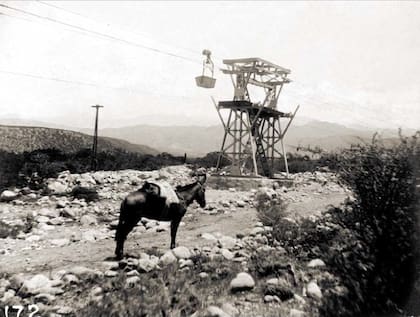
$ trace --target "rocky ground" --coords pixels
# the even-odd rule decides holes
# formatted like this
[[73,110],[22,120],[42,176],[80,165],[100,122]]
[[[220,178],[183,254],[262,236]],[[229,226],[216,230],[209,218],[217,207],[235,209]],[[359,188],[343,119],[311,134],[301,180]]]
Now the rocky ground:
[[[280,182],[261,182],[259,188],[257,180],[253,189],[244,191],[226,184],[225,188],[208,186],[206,193],[207,206],[204,210],[194,203],[189,209],[178,232],[176,249],[169,251],[169,223],[143,219],[130,235],[126,244],[127,257],[121,263],[113,260],[115,226],[117,221],[120,203],[128,192],[138,189],[145,180],[165,180],[174,185],[192,183],[191,170],[185,166],[173,166],[150,172],[133,171],[103,172],[80,174],[61,173],[57,179],[49,179],[46,185],[51,193],[46,196],[26,188],[3,192],[0,207],[0,222],[8,228],[0,239],[0,316],[5,305],[28,305],[36,303],[43,316],[57,316],[74,315],[94,303],[100,303],[111,294],[107,283],[117,280],[122,283],[120,287],[129,289],[143,284],[150,277],[175,267],[176,271],[187,272],[190,279],[196,281],[199,286],[206,280],[208,291],[202,291],[200,305],[195,312],[196,316],[267,316],[308,316],[317,315],[317,307],[323,295],[322,280],[333,279],[322,259],[314,259],[306,263],[301,263],[287,255],[283,248],[268,243],[272,228],[259,223],[254,203],[257,196],[264,195],[272,199],[280,198],[288,204],[287,213],[292,222],[303,218],[317,217],[331,205],[338,206],[352,193],[340,185],[334,175],[329,173],[304,173],[292,175],[293,183],[287,186]],[[274,254],[285,263],[284,272],[261,274],[262,258],[264,254]],[[76,185],[97,189],[99,201],[87,203],[84,199],[76,199],[68,194]],[[211,285],[219,285],[216,292]],[[81,289],[87,291],[80,297]]]

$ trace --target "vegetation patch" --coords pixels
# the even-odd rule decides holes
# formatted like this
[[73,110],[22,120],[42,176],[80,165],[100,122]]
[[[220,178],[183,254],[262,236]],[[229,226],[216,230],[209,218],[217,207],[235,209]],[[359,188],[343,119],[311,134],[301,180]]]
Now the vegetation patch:
[[371,144],[358,145],[341,153],[338,168],[341,179],[352,188],[357,200],[347,203],[345,207],[331,209],[318,219],[306,219],[297,224],[288,220],[284,213],[285,209],[284,204],[280,202],[268,206],[262,202],[257,203],[260,220],[266,225],[273,226],[272,242],[277,241],[290,253],[302,260],[308,260],[320,257],[325,261],[330,270],[338,279],[329,284],[319,311],[322,316],[350,316],[374,313],[391,313],[399,310],[411,290],[410,286],[413,280],[415,251],[415,236],[416,222],[415,213],[417,201],[415,183],[415,174],[420,154],[417,135],[411,138],[401,138],[400,143],[392,147],[386,147],[379,141],[374,139]]

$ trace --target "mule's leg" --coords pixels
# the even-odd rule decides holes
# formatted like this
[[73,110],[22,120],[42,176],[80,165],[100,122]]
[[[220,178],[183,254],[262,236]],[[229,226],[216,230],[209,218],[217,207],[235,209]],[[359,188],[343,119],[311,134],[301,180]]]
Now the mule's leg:
[[115,253],[117,259],[121,259],[123,257],[124,243],[128,235],[141,218],[142,214],[140,211],[133,210],[126,207],[125,202],[122,202],[119,218],[119,221],[115,237],[116,242],[116,246]]
[[124,233],[126,231],[125,227],[126,225],[120,220],[118,224],[115,237],[116,243],[115,255],[117,260],[118,260],[122,259],[123,255],[124,243],[126,236]]
[[172,249],[176,247],[176,236],[177,232],[181,219],[182,218],[176,218],[171,221],[171,239],[170,248]]
[[121,229],[119,232],[117,230],[116,241],[116,247],[115,254],[117,259],[121,259],[123,256],[124,243],[128,235],[137,224],[141,218],[141,216],[134,218],[132,218],[122,224]]

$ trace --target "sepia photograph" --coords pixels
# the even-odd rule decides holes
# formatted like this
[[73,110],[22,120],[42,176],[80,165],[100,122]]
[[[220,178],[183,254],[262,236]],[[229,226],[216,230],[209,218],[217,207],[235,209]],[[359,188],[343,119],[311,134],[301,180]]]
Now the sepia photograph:
[[146,1],[0,0],[0,317],[415,317],[420,315],[420,1]]

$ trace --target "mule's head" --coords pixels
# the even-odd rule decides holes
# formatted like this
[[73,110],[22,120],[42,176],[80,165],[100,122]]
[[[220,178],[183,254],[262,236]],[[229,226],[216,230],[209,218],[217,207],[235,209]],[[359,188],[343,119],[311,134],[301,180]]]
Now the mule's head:
[[203,175],[199,175],[198,178],[197,185],[198,187],[196,192],[194,198],[200,206],[202,208],[204,208],[206,205],[205,194],[206,189],[205,186],[206,176],[205,174]]

